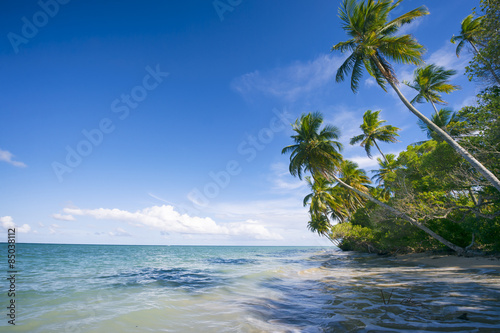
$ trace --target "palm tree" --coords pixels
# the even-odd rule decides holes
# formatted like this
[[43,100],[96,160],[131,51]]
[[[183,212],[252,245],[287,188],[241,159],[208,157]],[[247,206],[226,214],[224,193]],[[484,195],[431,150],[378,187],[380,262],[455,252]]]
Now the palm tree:
[[456,74],[456,70],[445,70],[443,67],[432,64],[424,67],[417,68],[414,72],[413,82],[403,81],[404,85],[405,84],[419,92],[411,102],[411,104],[420,103],[426,101],[431,103],[436,113],[438,112],[435,104],[448,104],[441,98],[440,93],[450,93],[461,88],[459,86],[448,83],[450,77]]
[[[323,123],[323,118],[322,114],[318,112],[303,114],[296,121],[292,128],[297,134],[292,136],[296,144],[283,148],[282,155],[291,151],[289,171],[294,176],[298,176],[301,180],[303,171],[309,171],[315,179],[321,176],[327,179],[325,170],[332,170],[339,166],[342,160],[342,156],[339,152],[342,148],[342,144],[334,139],[338,139],[340,135],[340,131],[337,127],[331,126],[325,126],[320,131],[320,128]],[[305,163],[306,160],[315,161],[312,163]]]
[[[453,136],[459,134],[455,132],[457,131],[453,131],[452,124],[461,120],[456,113],[449,109],[443,108],[438,111],[432,115],[431,120],[432,122]],[[426,132],[426,134],[429,139],[433,139],[439,142],[441,138],[436,135],[426,124],[419,120],[418,125],[422,131]]]
[[331,226],[329,222],[327,217],[324,215],[317,215],[311,214],[311,219],[308,223],[308,229],[313,232],[317,232],[319,236],[327,236],[329,239],[328,234],[330,231]]
[[380,126],[386,122],[385,120],[379,120],[378,116],[381,111],[375,111],[367,110],[363,116],[363,122],[360,126],[363,132],[363,133],[350,139],[350,144],[353,145],[360,142],[360,146],[365,148],[368,157],[372,158],[371,149],[374,144],[383,157],[383,158],[387,160],[377,143],[377,140],[384,142],[397,142],[396,136],[400,136],[397,132],[399,128],[389,125]]
[[466,43],[470,44],[474,50],[477,55],[479,51],[476,45],[479,43],[479,39],[484,31],[484,29],[481,23],[484,16],[481,16],[474,19],[473,14],[471,14],[462,20],[461,25],[461,30],[458,36],[453,35],[450,41],[454,44],[458,42],[456,53],[457,57],[459,57],[462,50]]
[[448,241],[431,230],[421,223],[402,212],[374,198],[367,193],[346,183],[335,174],[342,163],[342,156],[339,151],[342,148],[339,142],[332,140],[338,138],[339,134],[339,130],[335,127],[331,126],[326,126],[320,130],[323,120],[321,113],[315,112],[316,113],[302,114],[300,118],[296,120],[293,129],[297,134],[291,136],[294,140],[294,144],[283,148],[282,154],[291,152],[289,171],[294,176],[298,176],[301,180],[303,172],[309,171],[315,179],[322,177],[328,180],[332,178],[341,186],[377,204],[386,209],[396,216],[402,218],[427,233],[438,241],[459,253],[463,253],[464,249]]
[[308,203],[310,206],[310,211],[311,219],[316,221],[317,223],[322,215],[327,219],[320,219],[325,223],[329,226],[331,226],[328,218],[328,214],[331,214],[333,218],[336,218],[342,222],[344,222],[348,215],[346,211],[345,205],[343,200],[336,189],[332,187],[332,183],[321,176],[317,176],[314,182],[311,177],[307,176],[305,178],[312,192],[305,197],[303,201],[305,207]]
[[339,241],[335,239],[333,239],[330,235],[331,230],[331,226],[329,221],[327,217],[324,215],[317,215],[311,214],[311,218],[307,226],[309,230],[313,232],[317,232],[319,236],[325,236],[333,243],[337,246],[339,245]]
[[[369,189],[368,187],[371,182],[364,170],[358,168],[358,164],[348,160],[343,160],[338,171],[339,177],[344,183],[364,193],[368,193]],[[352,191],[348,190],[338,183],[336,186],[337,187],[345,207],[348,214],[348,220],[356,210],[364,206],[366,198]]]
[[319,176],[313,181],[310,176],[305,177],[305,178],[310,187],[312,192],[305,197],[303,201],[305,207],[308,203],[310,206],[310,211],[311,215],[324,215],[326,216],[331,207],[339,204],[338,196],[335,195],[332,191],[332,183],[324,178]]
[[481,57],[482,62],[483,61],[497,83],[500,84],[500,79],[487,60],[482,57],[477,45],[480,44],[480,39],[484,33],[485,30],[482,24],[483,16],[478,17],[474,19],[473,15],[471,14],[462,20],[460,35],[451,37],[451,42],[454,44],[458,42],[456,53],[458,58],[464,46],[467,42],[472,46],[475,55]]
[[387,159],[383,160],[377,157],[377,161],[379,166],[379,170],[371,170],[374,172],[374,176],[371,178],[376,180],[378,184],[384,183],[388,180],[394,180],[396,170],[399,168],[399,163],[397,159],[395,154],[387,154]]
[[339,16],[343,23],[343,28],[351,38],[347,41],[338,43],[332,47],[332,51],[337,49],[342,52],[353,51],[339,68],[336,77],[337,82],[343,81],[351,71],[351,88],[355,93],[358,89],[363,67],[375,78],[377,82],[384,90],[387,83],[390,85],[407,108],[426,124],[449,144],[480,173],[500,192],[500,180],[486,168],[444,131],[434,124],[411,104],[401,92],[398,87],[398,81],[394,70],[387,59],[391,59],[397,63],[420,65],[423,63],[422,56],[424,49],[411,35],[393,36],[402,25],[410,23],[416,19],[429,13],[424,6],[420,7],[388,21],[389,14],[403,1],[383,0],[368,0],[359,2],[355,0],[343,0],[339,12]]
[[395,154],[387,154],[385,161],[380,158],[376,158],[379,166],[379,170],[371,170],[374,174],[371,180],[375,180],[379,184],[376,188],[382,188],[381,194],[385,200],[389,199],[392,193],[389,183],[390,181],[394,181],[396,176],[396,172],[399,168],[399,162]]

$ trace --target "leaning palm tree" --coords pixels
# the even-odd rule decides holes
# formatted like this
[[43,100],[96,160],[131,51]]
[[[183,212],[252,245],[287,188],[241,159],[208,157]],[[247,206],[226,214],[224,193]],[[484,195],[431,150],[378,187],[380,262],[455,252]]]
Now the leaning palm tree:
[[[368,193],[371,182],[364,170],[358,168],[358,164],[348,160],[343,160],[338,170],[338,175],[342,182],[364,193]],[[339,183],[336,185],[348,214],[348,219],[355,213],[357,209],[363,207],[367,199],[365,197],[358,194],[343,187]]]
[[401,92],[398,87],[398,82],[395,71],[388,60],[392,60],[398,63],[419,65],[423,63],[422,56],[424,49],[411,35],[394,36],[401,26],[410,23],[416,19],[429,13],[424,6],[420,7],[388,21],[392,10],[400,4],[402,0],[395,1],[389,0],[368,0],[359,2],[355,0],[343,0],[339,12],[339,16],[343,23],[343,28],[352,39],[333,45],[332,50],[348,51],[352,52],[338,70],[336,76],[336,82],[344,81],[351,71],[351,88],[355,93],[358,89],[363,67],[373,76],[381,87],[386,91],[386,84],[390,85],[407,108],[447,142],[500,192],[500,180],[454,140],[451,136],[434,124],[411,104]]
[[365,148],[367,156],[371,158],[371,149],[374,144],[385,160],[387,160],[377,143],[377,141],[388,142],[397,142],[396,136],[400,135],[396,133],[400,129],[391,125],[387,125],[381,126],[387,121],[379,119],[380,110],[374,112],[368,109],[363,116],[363,122],[360,127],[363,133],[352,138],[350,141],[351,146],[360,142],[360,146]]
[[333,239],[330,235],[331,231],[331,227],[330,223],[328,219],[325,215],[319,214],[321,215],[317,215],[311,214],[310,217],[310,221],[309,221],[307,226],[310,231],[318,233],[318,235],[327,237],[331,242],[338,246],[339,245],[339,241],[335,239]]
[[[339,138],[340,134],[340,130],[334,126],[325,126],[320,130],[323,123],[323,118],[322,114],[318,112],[304,114],[294,123],[293,130],[298,134],[291,136],[294,140],[295,144],[283,148],[282,154],[291,152],[289,171],[293,176],[297,176],[302,180],[302,173],[308,170],[315,179],[321,176],[326,179],[329,179],[325,170],[332,170],[338,167],[342,161],[342,156],[339,151],[342,149],[342,144],[335,140]],[[315,161],[312,163],[305,163],[306,160]]]
[[447,104],[441,97],[440,93],[450,93],[461,88],[459,87],[461,86],[449,84],[450,77],[456,74],[456,70],[445,70],[443,67],[432,64],[424,67],[417,68],[414,72],[413,82],[403,81],[403,83],[419,92],[411,102],[411,104],[420,103],[426,101],[431,103],[436,113],[438,112],[435,104]]
[[[497,83],[500,84],[500,79],[491,66],[488,61],[483,58],[477,46],[480,42],[480,40],[485,31],[482,22],[484,16],[474,18],[472,14],[469,14],[461,23],[461,29],[460,34],[451,38],[451,42],[454,44],[458,42],[456,53],[458,58],[464,46],[469,43],[473,49],[475,55],[481,57],[485,64]],[[492,33],[498,33],[497,31]]]
[[390,182],[396,180],[396,172],[400,167],[400,165],[395,154],[387,154],[385,161],[380,158],[376,158],[379,166],[379,170],[371,170],[374,174],[371,180],[375,180],[378,184],[377,188],[381,189],[380,195],[386,200],[390,198],[393,192],[390,185]]
[[377,161],[379,166],[379,170],[371,170],[374,174],[373,179],[380,184],[384,183],[388,181],[394,180],[395,176],[395,172],[400,168],[399,163],[395,154],[386,154],[387,160],[383,160],[377,157]]
[[484,27],[482,25],[482,20],[484,16],[474,18],[473,14],[470,14],[462,20],[461,25],[461,30],[458,36],[453,35],[450,41],[454,44],[458,42],[456,52],[458,58],[464,46],[468,43],[473,47],[475,54],[479,53],[477,46],[480,38],[484,31]]
[[[336,189],[332,187],[332,183],[321,176],[317,176],[314,180],[311,177],[307,176],[305,178],[312,192],[305,197],[303,201],[304,206],[310,205],[309,211],[313,222],[321,221],[331,227],[328,217],[330,213],[333,218],[343,222],[347,219],[348,215],[343,199]],[[326,217],[320,219],[321,216]]]
[[328,213],[331,208],[340,205],[340,201],[338,197],[334,193],[332,190],[332,183],[326,179],[322,177],[318,176],[313,181],[310,176],[305,177],[305,178],[312,192],[305,197],[303,201],[304,206],[310,204],[310,214],[316,216],[323,215],[327,216]]
[[[431,120],[432,122],[448,133],[453,136],[459,134],[455,132],[457,131],[453,131],[452,125],[457,122],[461,120],[457,114],[449,109],[443,108],[438,111],[432,115]],[[433,139],[438,141],[442,139],[434,133],[426,124],[419,120],[418,125],[422,131],[424,131],[429,139]]]
[[282,154],[291,153],[289,169],[291,175],[299,177],[301,180],[304,172],[310,172],[313,178],[323,177],[328,180],[333,179],[341,186],[381,206],[396,216],[405,220],[428,234],[443,244],[449,247],[459,253],[463,253],[464,249],[448,241],[421,223],[402,212],[372,197],[368,193],[349,185],[337,176],[337,172],[342,162],[342,156],[339,151],[342,147],[341,144],[333,139],[337,139],[340,134],[338,129],[333,126],[326,126],[320,130],[323,120],[321,113],[317,112],[314,113],[304,114],[294,123],[293,128],[297,135],[292,135],[295,144],[283,148]]

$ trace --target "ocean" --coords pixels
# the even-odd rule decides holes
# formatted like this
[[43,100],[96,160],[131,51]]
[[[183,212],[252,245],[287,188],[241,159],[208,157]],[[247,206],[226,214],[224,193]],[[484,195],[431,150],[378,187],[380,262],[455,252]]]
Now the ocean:
[[[358,254],[338,251],[334,248],[306,247],[163,246],[17,244],[15,284],[15,326],[8,323],[9,283],[6,263],[2,280],[0,332],[198,332],[496,332],[500,332],[500,275],[491,271],[446,269],[398,264],[394,259],[367,254]],[[8,245],[1,244],[6,254]]]

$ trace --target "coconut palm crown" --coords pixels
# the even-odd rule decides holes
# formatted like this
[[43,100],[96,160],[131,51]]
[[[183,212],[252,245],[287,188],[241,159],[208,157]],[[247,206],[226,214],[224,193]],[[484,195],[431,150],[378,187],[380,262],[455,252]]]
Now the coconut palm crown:
[[403,81],[403,83],[419,92],[411,101],[412,104],[418,103],[422,103],[425,101],[430,102],[433,106],[436,112],[437,112],[436,104],[447,104],[441,97],[440,93],[450,93],[461,88],[459,86],[448,83],[450,78],[457,73],[455,70],[447,70],[443,67],[432,64],[426,66],[417,68],[414,72],[413,82]]
[[385,86],[388,80],[397,84],[397,78],[394,70],[388,60],[398,63],[419,65],[423,63],[422,56],[424,49],[411,35],[393,36],[402,25],[410,23],[419,17],[429,14],[427,8],[422,6],[406,13],[390,21],[388,19],[390,12],[396,8],[403,1],[383,0],[369,0],[361,2],[354,0],[343,0],[339,9],[339,16],[342,22],[342,27],[351,38],[347,41],[338,43],[332,47],[332,51],[337,50],[344,52],[352,52],[337,71],[336,82],[342,82],[351,71],[351,90],[357,92],[362,74],[362,68],[365,67],[369,74],[374,77],[379,85],[385,90]]
[[400,129],[391,125],[382,125],[387,121],[379,119],[379,113],[382,111],[375,111],[367,110],[363,116],[363,122],[360,127],[363,133],[352,138],[351,137],[350,144],[353,145],[359,143],[361,147],[364,147],[368,157],[372,158],[371,149],[374,145],[382,155],[385,160],[385,156],[378,145],[376,141],[389,142],[397,142],[396,136],[400,135],[396,133]]
[[339,9],[339,16],[343,24],[343,28],[352,39],[333,45],[332,50],[348,51],[352,52],[338,69],[336,77],[337,82],[343,81],[351,72],[351,89],[356,93],[361,78],[363,65],[385,91],[386,82],[391,86],[406,107],[414,114],[423,121],[465,159],[500,192],[500,180],[489,170],[465,149],[458,144],[451,136],[433,123],[410,103],[398,88],[396,75],[388,60],[398,63],[419,65],[423,63],[422,56],[424,49],[411,35],[394,36],[401,26],[412,22],[417,18],[429,13],[424,6],[412,10],[388,22],[389,15],[403,0],[367,0],[363,1],[351,0],[343,0]]
[[467,42],[471,45],[476,53],[479,53],[476,45],[479,41],[479,37],[482,33],[484,29],[481,23],[484,16],[474,18],[472,13],[462,20],[460,34],[451,38],[451,42],[455,44],[458,42],[456,52],[458,58],[463,48]]
[[295,143],[282,149],[282,155],[291,152],[289,170],[292,176],[298,176],[301,180],[303,172],[309,171],[313,177],[328,174],[341,164],[342,157],[339,151],[342,149],[342,144],[335,140],[339,138],[340,132],[336,126],[327,125],[320,129],[323,123],[323,116],[318,112],[304,114],[294,123],[293,128],[297,135],[291,135]]
[[[455,131],[453,131],[452,124],[458,122],[462,120],[456,113],[449,109],[443,108],[437,112],[433,114],[431,120],[435,124],[451,135],[455,136],[459,134]],[[418,125],[422,131],[424,131],[429,139],[433,139],[439,141],[442,139],[434,133],[426,124],[419,120]]]

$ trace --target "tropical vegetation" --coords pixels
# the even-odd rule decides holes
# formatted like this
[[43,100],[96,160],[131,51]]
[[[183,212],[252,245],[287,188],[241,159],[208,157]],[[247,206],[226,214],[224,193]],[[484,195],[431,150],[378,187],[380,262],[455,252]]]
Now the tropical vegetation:
[[399,128],[389,125],[382,125],[387,121],[383,120],[379,120],[379,116],[380,110],[374,112],[368,109],[363,116],[363,122],[360,127],[363,133],[351,138],[350,143],[352,145],[359,143],[361,147],[364,147],[368,157],[372,158],[371,149],[374,145],[386,161],[388,160],[377,143],[377,140],[385,143],[393,142],[391,143],[397,142],[396,136],[399,136],[398,132]]
[[351,39],[347,41],[338,43],[332,47],[332,51],[351,52],[343,64],[339,67],[336,77],[337,82],[344,81],[351,71],[351,88],[355,93],[358,89],[363,66],[371,76],[373,76],[381,87],[386,91],[386,84],[390,85],[407,108],[453,148],[493,185],[500,192],[500,181],[497,177],[447,133],[441,129],[414,107],[402,93],[398,87],[398,80],[395,72],[389,60],[403,64],[423,65],[422,55],[425,49],[413,37],[407,34],[399,36],[394,36],[402,26],[412,22],[417,18],[429,14],[428,10],[422,6],[389,21],[389,17],[402,1],[384,0],[368,0],[364,1],[352,0],[343,0],[339,10],[339,15],[343,28]]
[[[337,82],[345,80],[349,74],[352,91],[357,92],[363,67],[384,90],[388,83],[407,107],[419,120],[417,124],[429,140],[414,143],[398,154],[383,153],[377,142],[396,143],[399,129],[378,118],[381,111],[366,111],[360,126],[362,133],[351,138],[350,143],[362,146],[368,157],[372,158],[372,148],[376,147],[382,158],[377,158],[379,168],[372,171],[372,178],[354,162],[344,159],[339,139],[341,134],[337,127],[323,123],[323,115],[319,112],[304,114],[293,124],[293,144],[283,148],[282,154],[290,154],[290,173],[301,179],[304,175],[311,191],[304,199],[304,205],[309,207],[310,218],[308,229],[331,239],[340,249],[381,253],[438,249],[450,249],[462,255],[474,250],[500,251],[500,183],[497,177],[500,173],[500,88],[495,80],[499,67],[498,48],[498,36],[491,33],[492,27],[498,27],[499,0],[481,0],[481,9],[485,14],[477,18],[473,15],[463,20],[461,34],[451,39],[458,43],[457,56],[467,42],[475,48],[475,56],[467,69],[468,79],[482,82],[486,87],[478,94],[476,106],[466,106],[456,112],[446,108],[438,109],[435,104],[446,104],[440,94],[451,93],[460,88],[449,81],[456,72],[433,64],[424,64],[422,60],[423,47],[410,35],[396,36],[399,28],[428,13],[426,7],[420,7],[390,20],[391,13],[403,0],[343,0],[339,10],[339,16],[350,39],[336,44],[332,49],[351,53],[337,71]],[[411,102],[401,93],[395,72],[388,60],[403,64],[417,65],[412,82],[403,82],[418,92]],[[435,112],[430,119],[418,111],[413,104],[431,102]]]

